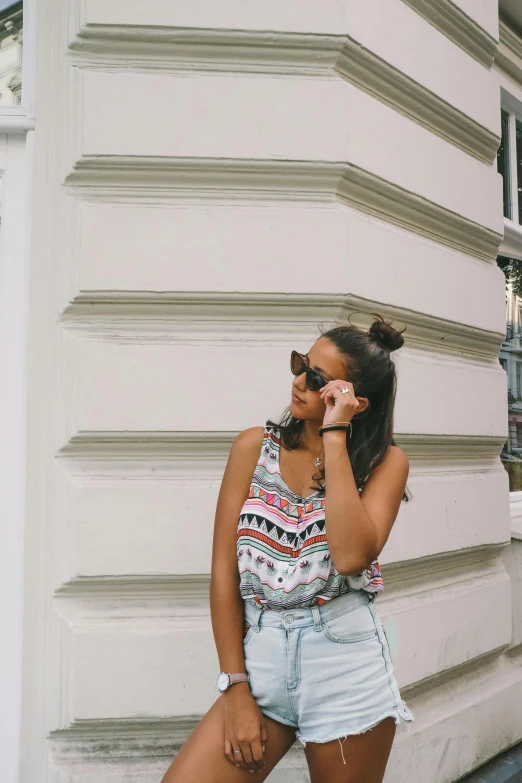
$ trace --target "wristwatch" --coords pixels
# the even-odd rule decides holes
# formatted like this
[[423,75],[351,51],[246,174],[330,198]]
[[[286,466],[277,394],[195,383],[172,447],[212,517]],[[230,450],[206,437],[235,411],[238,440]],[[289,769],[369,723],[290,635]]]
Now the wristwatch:
[[217,689],[222,693],[228,689],[230,685],[241,682],[249,682],[249,678],[247,674],[243,673],[234,673],[230,674],[221,672],[219,675],[217,681]]

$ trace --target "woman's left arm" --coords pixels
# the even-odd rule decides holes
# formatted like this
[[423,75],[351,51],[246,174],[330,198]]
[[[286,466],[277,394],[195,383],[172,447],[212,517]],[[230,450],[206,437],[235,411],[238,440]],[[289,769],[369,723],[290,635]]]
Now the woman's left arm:
[[398,513],[409,473],[409,463],[406,455],[399,447],[391,446],[385,459],[371,474],[362,493],[357,488],[346,446],[346,434],[342,431],[324,431],[323,436],[325,457],[326,485],[326,533],[329,550],[334,564],[338,572],[345,575],[355,575],[361,573],[370,563],[378,558],[388,538]]

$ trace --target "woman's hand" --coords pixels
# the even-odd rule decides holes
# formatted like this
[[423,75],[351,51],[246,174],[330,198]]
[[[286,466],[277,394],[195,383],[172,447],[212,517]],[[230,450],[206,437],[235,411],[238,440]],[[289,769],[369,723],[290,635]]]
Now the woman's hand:
[[[355,396],[353,384],[347,381],[341,380],[331,380],[320,391],[321,397],[326,406],[326,409],[323,421],[323,426],[340,422],[350,422],[352,418],[358,411],[360,407],[360,403]],[[345,388],[350,388],[349,392],[340,392]]]
[[[267,735],[264,717],[259,708],[249,688],[248,683],[239,683],[231,686],[222,696],[225,706],[225,757],[238,767],[255,772],[264,768],[266,763],[264,757]],[[242,750],[241,754],[234,753],[233,750]]]

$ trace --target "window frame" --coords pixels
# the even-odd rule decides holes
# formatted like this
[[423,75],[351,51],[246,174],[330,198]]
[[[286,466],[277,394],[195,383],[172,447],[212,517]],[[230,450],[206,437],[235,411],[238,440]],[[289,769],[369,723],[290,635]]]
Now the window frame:
[[499,255],[522,260],[522,224],[519,220],[519,204],[516,139],[517,121],[522,125],[522,102],[501,85],[501,111],[508,115],[508,140],[507,151],[511,213],[512,217],[504,217],[504,237],[498,252]]

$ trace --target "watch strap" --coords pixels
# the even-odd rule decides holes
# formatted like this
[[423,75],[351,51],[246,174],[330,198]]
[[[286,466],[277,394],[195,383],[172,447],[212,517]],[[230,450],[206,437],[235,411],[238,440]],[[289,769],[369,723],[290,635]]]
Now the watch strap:
[[245,673],[231,673],[233,674],[228,674],[229,678],[230,684],[233,684],[241,682],[248,682],[249,678],[247,674]]

